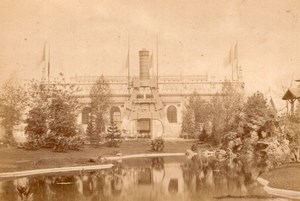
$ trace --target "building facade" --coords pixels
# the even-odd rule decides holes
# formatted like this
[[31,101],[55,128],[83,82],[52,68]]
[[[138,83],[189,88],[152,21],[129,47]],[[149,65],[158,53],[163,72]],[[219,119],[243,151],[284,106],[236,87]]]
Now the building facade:
[[[187,100],[192,94],[196,93],[205,99],[209,99],[217,95],[222,95],[222,90],[224,83],[229,81],[210,81],[207,75],[177,76],[150,76],[150,65],[149,51],[144,49],[139,52],[139,76],[104,76],[104,78],[109,85],[111,92],[109,113],[107,118],[117,123],[123,135],[134,137],[151,137],[153,138],[161,136],[165,138],[176,138],[181,134],[182,114]],[[81,110],[78,116],[78,121],[82,126],[83,130],[86,130],[90,108],[90,100],[89,96],[90,90],[93,85],[100,76],[75,76],[70,79],[70,83],[79,86],[81,90],[79,94],[81,105]],[[230,81],[235,88],[242,93],[244,89],[244,84],[241,77],[241,71],[235,81]]]

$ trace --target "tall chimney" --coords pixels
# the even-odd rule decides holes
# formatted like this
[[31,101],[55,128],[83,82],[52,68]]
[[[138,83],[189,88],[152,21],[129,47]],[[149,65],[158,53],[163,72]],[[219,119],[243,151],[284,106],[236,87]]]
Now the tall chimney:
[[150,64],[149,57],[149,51],[145,49],[141,49],[143,50],[139,51],[139,55],[140,69],[140,79],[143,80],[149,80],[150,75],[149,74],[149,68]]

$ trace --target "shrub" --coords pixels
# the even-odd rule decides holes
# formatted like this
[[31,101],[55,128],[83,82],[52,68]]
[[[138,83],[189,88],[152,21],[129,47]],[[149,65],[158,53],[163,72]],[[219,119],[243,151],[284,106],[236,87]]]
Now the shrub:
[[35,139],[30,139],[26,142],[24,144],[24,148],[28,150],[37,150],[41,148],[43,143],[41,139],[37,138],[33,138]]
[[154,151],[162,151],[164,148],[164,140],[162,138],[158,138],[153,140],[152,140],[150,144],[151,150]]
[[52,134],[48,135],[48,136],[43,138],[43,143],[42,147],[45,148],[54,148],[55,144],[56,146],[57,139],[58,137]]
[[58,136],[55,144],[53,148],[53,151],[60,152],[66,152],[68,148],[68,141],[66,137],[64,137]]
[[82,149],[84,144],[84,140],[79,136],[73,136],[75,137],[70,137],[68,140],[68,149],[73,150],[80,150]]
[[112,147],[119,147],[122,141],[121,138],[121,133],[117,126],[115,122],[113,122],[108,128],[107,130],[108,132],[106,136],[105,137],[107,146]]

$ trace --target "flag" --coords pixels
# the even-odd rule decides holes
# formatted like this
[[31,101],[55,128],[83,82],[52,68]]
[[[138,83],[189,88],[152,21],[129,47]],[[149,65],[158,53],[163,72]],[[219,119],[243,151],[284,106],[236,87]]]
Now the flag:
[[233,65],[237,67],[238,51],[238,43],[236,43],[233,49],[231,46],[228,56],[225,59],[224,65],[225,67]]

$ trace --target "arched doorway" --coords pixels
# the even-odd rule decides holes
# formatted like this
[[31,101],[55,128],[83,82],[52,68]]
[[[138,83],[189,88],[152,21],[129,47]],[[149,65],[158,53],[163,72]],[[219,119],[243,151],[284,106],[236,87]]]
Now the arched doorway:
[[113,122],[119,124],[121,123],[121,113],[119,107],[115,106],[111,108],[110,111],[110,122]]
[[91,108],[89,107],[85,107],[84,109],[83,107],[82,114],[82,124],[88,124],[89,120],[89,116],[91,112]]

